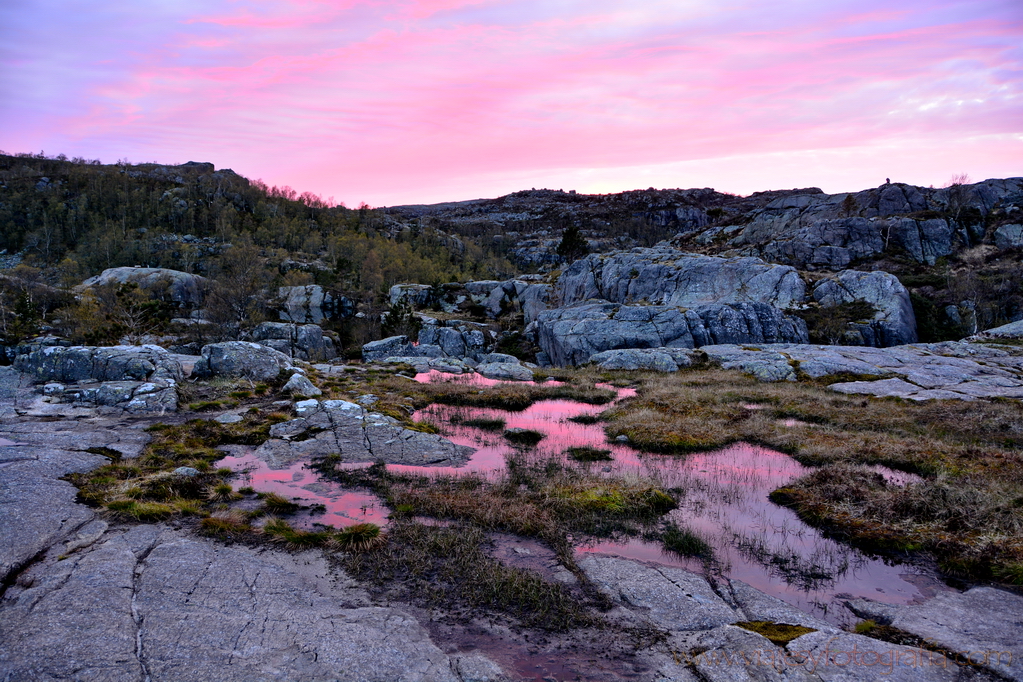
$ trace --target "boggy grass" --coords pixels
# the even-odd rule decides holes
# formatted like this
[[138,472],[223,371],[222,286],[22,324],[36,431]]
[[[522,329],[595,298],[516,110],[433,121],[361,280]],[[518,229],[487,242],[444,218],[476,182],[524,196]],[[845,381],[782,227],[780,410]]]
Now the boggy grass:
[[[195,419],[178,425],[158,424],[148,429],[154,438],[139,458],[132,460],[117,460],[86,473],[73,473],[66,478],[79,489],[78,501],[94,506],[102,506],[123,519],[146,522],[161,520],[180,515],[208,515],[207,506],[237,499],[226,480],[233,474],[227,469],[212,471],[212,463],[224,456],[214,448],[220,444],[236,443],[256,445],[266,440],[271,424],[288,419],[286,414],[256,410],[246,415],[241,423],[226,425],[207,420]],[[197,470],[191,475],[173,473],[180,466]]]
[[450,610],[460,607],[482,608],[509,614],[527,626],[557,631],[598,624],[598,619],[565,586],[547,581],[530,571],[507,566],[490,556],[487,550],[489,541],[486,531],[477,525],[464,524],[448,527],[434,527],[408,521],[395,521],[389,529],[390,543],[361,553],[343,555],[341,560],[347,571],[357,578],[373,582],[383,589],[401,585],[417,602]]
[[379,381],[373,388],[391,392],[409,399],[417,408],[433,403],[473,407],[496,408],[512,411],[521,411],[541,400],[564,399],[598,405],[610,403],[616,395],[613,391],[596,387],[591,384],[572,385],[564,384],[554,386],[506,383],[484,388],[472,384],[456,381],[444,381],[428,383],[411,382],[403,378],[390,376]]
[[322,474],[344,484],[369,487],[402,516],[420,515],[469,523],[488,530],[497,530],[541,539],[559,554],[566,566],[575,566],[568,537],[570,533],[604,536],[638,533],[641,525],[650,525],[678,505],[675,493],[663,490],[654,480],[627,476],[601,476],[565,466],[554,459],[528,463],[521,457],[511,457],[505,475],[495,481],[474,476],[446,477],[425,479],[389,472],[382,464],[356,470],[335,469],[330,461],[324,460],[317,464]]
[[958,475],[944,473],[916,484],[902,487],[889,483],[875,471],[861,466],[841,464],[823,467],[772,494],[773,501],[792,507],[807,521],[865,548],[874,550],[929,551],[936,556],[942,569],[949,574],[969,578],[992,578],[1023,585],[1023,483],[1018,475],[998,478],[980,474]]
[[[639,448],[662,453],[680,453],[717,448],[738,440],[759,443],[785,451],[817,470],[775,494],[775,500],[793,507],[807,521],[869,548],[880,550],[926,550],[934,553],[948,572],[967,577],[1023,582],[1023,468],[1019,449],[1023,444],[1023,405],[1016,401],[930,401],[922,403],[841,395],[809,382],[764,384],[733,371],[703,370],[669,375],[642,375],[638,395],[603,412],[609,437],[625,435]],[[900,487],[858,464],[879,464],[924,476],[924,481]]]

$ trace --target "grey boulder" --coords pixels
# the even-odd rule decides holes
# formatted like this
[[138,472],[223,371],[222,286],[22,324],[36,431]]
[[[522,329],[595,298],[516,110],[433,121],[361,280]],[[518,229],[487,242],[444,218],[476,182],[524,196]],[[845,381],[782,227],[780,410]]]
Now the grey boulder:
[[207,284],[206,279],[198,275],[164,268],[151,268],[119,267],[105,270],[100,274],[85,280],[75,290],[79,292],[88,290],[98,286],[134,284],[158,297],[163,298],[162,294],[176,303],[197,306],[201,304]]
[[295,395],[308,396],[317,396],[322,395],[322,391],[318,388],[306,377],[299,373],[294,373],[291,377],[285,384],[282,390]]
[[994,237],[996,246],[1001,249],[1018,248],[1023,246],[1023,224],[1007,224],[999,227],[995,230]]
[[644,349],[621,349],[605,351],[593,354],[588,361],[603,369],[610,370],[649,370],[665,372],[675,372],[682,368],[691,366],[698,361],[697,354],[690,350],[678,348],[648,348]]
[[851,323],[844,339],[848,345],[859,345],[885,347],[915,343],[917,339],[916,320],[908,292],[895,275],[879,271],[867,272],[844,270],[834,276],[821,280],[813,290],[813,298],[825,308],[855,301],[863,301],[873,306],[876,312],[872,320],[867,323]]
[[[455,444],[439,435],[409,429],[394,418],[370,411],[358,404],[341,400],[307,400],[296,404],[297,419],[274,425],[270,431],[271,438],[258,447],[254,453],[274,468],[283,468],[297,461],[333,454],[340,454],[344,462],[373,462],[381,460],[389,463],[425,466],[462,466],[476,449]],[[311,437],[294,441],[294,436],[307,432]]]
[[318,324],[324,321],[351,317],[356,314],[355,302],[343,296],[333,294],[318,285],[303,285],[305,286],[279,287],[278,294],[282,308],[278,315],[281,320],[299,323],[311,323]]
[[207,345],[202,348],[202,359],[197,361],[193,369],[193,376],[200,377],[222,376],[229,377],[240,377],[258,381],[274,380],[284,371],[292,369],[291,359],[283,353],[256,343],[239,341],[231,341]]
[[498,380],[525,381],[532,381],[534,377],[532,372],[529,368],[519,364],[504,362],[484,363],[477,366],[476,372],[485,377]]
[[310,361],[329,360],[338,356],[333,341],[329,337],[324,335],[322,328],[314,324],[301,324],[265,322],[258,325],[253,329],[251,339],[256,342],[284,353],[294,358]]
[[414,354],[410,352],[412,346],[409,342],[407,337],[403,335],[399,335],[386,338],[364,344],[362,348],[362,357],[365,362],[379,361],[391,356],[409,356]]

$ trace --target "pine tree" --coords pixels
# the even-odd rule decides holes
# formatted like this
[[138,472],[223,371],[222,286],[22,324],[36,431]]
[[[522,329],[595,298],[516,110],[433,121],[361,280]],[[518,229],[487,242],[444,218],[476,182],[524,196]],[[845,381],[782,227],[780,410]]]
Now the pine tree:
[[557,254],[562,257],[568,262],[574,261],[584,256],[588,253],[588,243],[581,235],[579,229],[576,225],[572,225],[565,230],[563,237],[557,248]]

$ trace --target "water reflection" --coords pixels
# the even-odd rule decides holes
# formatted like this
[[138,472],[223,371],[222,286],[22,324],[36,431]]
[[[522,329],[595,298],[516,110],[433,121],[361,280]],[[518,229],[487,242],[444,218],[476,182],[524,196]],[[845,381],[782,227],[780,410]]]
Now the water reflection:
[[217,462],[217,466],[230,468],[241,474],[235,482],[235,488],[249,486],[260,492],[274,492],[310,509],[289,519],[297,528],[310,527],[316,523],[340,528],[365,522],[384,526],[391,511],[372,493],[347,490],[333,482],[321,480],[316,473],[308,469],[306,462],[296,462],[284,468],[274,469],[253,454],[249,453],[238,456],[228,456]]
[[[680,505],[668,518],[702,536],[714,549],[715,561],[709,564],[667,554],[658,543],[635,539],[583,543],[577,548],[579,553],[603,553],[715,573],[743,581],[786,602],[828,618],[839,619],[834,604],[838,595],[866,597],[890,603],[919,602],[946,588],[929,571],[910,565],[893,565],[829,539],[802,522],[793,511],[769,502],[768,493],[801,476],[807,469],[785,454],[746,444],[737,444],[718,451],[678,457],[642,453],[626,443],[608,442],[601,424],[578,423],[574,418],[597,415],[606,408],[567,400],[544,400],[520,412],[434,404],[414,413],[413,419],[435,422],[450,441],[476,448],[475,454],[461,468],[388,465],[389,470],[427,476],[477,474],[495,478],[505,471],[507,457],[517,450],[502,437],[502,429],[488,430],[465,424],[466,420],[504,420],[504,429],[519,428],[541,431],[547,437],[523,455],[530,460],[562,458],[566,465],[605,475],[634,475],[657,479],[663,487],[682,490]],[[323,504],[327,510],[317,521],[340,527],[363,521],[386,525],[388,510],[371,494],[341,490],[336,484],[320,481],[299,462],[286,469],[273,470],[252,455],[224,459],[221,465],[246,470],[249,483],[259,490],[271,490],[306,504]],[[589,446],[611,451],[612,460],[585,464],[570,461],[564,454],[568,448]],[[486,387],[501,383],[476,375],[452,377],[433,372],[416,376],[417,381],[446,380]],[[881,467],[875,467],[892,485],[907,485],[919,481],[917,477]],[[619,401],[636,393],[631,389],[616,389]]]

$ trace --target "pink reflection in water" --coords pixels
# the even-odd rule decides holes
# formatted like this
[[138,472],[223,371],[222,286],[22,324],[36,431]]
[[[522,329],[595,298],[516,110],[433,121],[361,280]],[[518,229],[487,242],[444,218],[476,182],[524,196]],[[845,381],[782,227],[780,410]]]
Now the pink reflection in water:
[[[719,451],[692,455],[685,458],[643,458],[644,471],[657,476],[667,487],[677,487],[685,492],[679,508],[669,515],[673,521],[696,532],[713,546],[719,571],[801,608],[828,617],[828,607],[840,593],[892,603],[918,602],[947,587],[927,572],[909,565],[894,566],[827,538],[802,522],[792,510],[771,503],[768,494],[803,474],[807,469],[785,454],[746,444],[737,444]],[[665,554],[657,544],[632,540],[621,543],[603,542],[579,548],[582,553],[606,553],[701,571],[701,561]],[[887,469],[881,473],[898,474]]]
[[[599,473],[636,475],[657,479],[662,487],[683,490],[680,508],[670,514],[673,521],[702,535],[714,549],[716,560],[713,570],[745,582],[784,601],[844,625],[845,609],[835,608],[840,593],[893,603],[919,602],[947,588],[930,573],[914,566],[893,566],[829,539],[799,520],[795,513],[768,500],[769,493],[802,475],[807,469],[785,454],[741,443],[715,452],[678,457],[645,454],[623,443],[608,442],[601,424],[579,424],[570,418],[601,413],[608,405],[590,405],[568,400],[545,400],[520,412],[433,404],[415,413],[413,419],[430,421],[440,426],[444,437],[477,450],[463,467],[426,467],[387,465],[390,470],[425,476],[473,474],[498,477],[506,468],[506,457],[516,451],[502,436],[502,430],[517,427],[543,432],[547,437],[526,455],[539,460],[561,456],[568,448],[588,446],[610,450],[613,461],[574,465]],[[318,520],[335,526],[364,521],[385,525],[387,510],[372,494],[342,491],[338,485],[321,481],[301,463],[274,471],[252,455],[222,460],[222,465],[249,469],[253,487],[303,499],[305,504],[324,503],[330,512]],[[680,566],[699,572],[705,569],[699,561],[666,554],[659,544],[634,539],[623,542],[594,542],[578,547],[579,553],[606,553],[664,565]],[[452,376],[433,372],[415,376],[418,381],[452,381],[485,387],[505,383],[475,375]],[[894,485],[911,485],[920,478],[882,467],[874,468]],[[488,431],[459,422],[482,418],[504,420],[504,429]],[[636,394],[634,389],[616,389],[619,400]]]
[[239,457],[228,456],[217,462],[216,466],[229,468],[242,474],[234,487],[252,486],[257,492],[274,492],[305,506],[323,504],[327,510],[325,514],[300,515],[295,518],[296,526],[307,526],[317,523],[337,527],[343,527],[365,522],[373,523],[382,526],[386,525],[389,511],[374,494],[343,490],[338,484],[323,480],[313,471],[306,468],[306,463],[298,462],[281,469],[273,469],[253,454],[247,454]]

